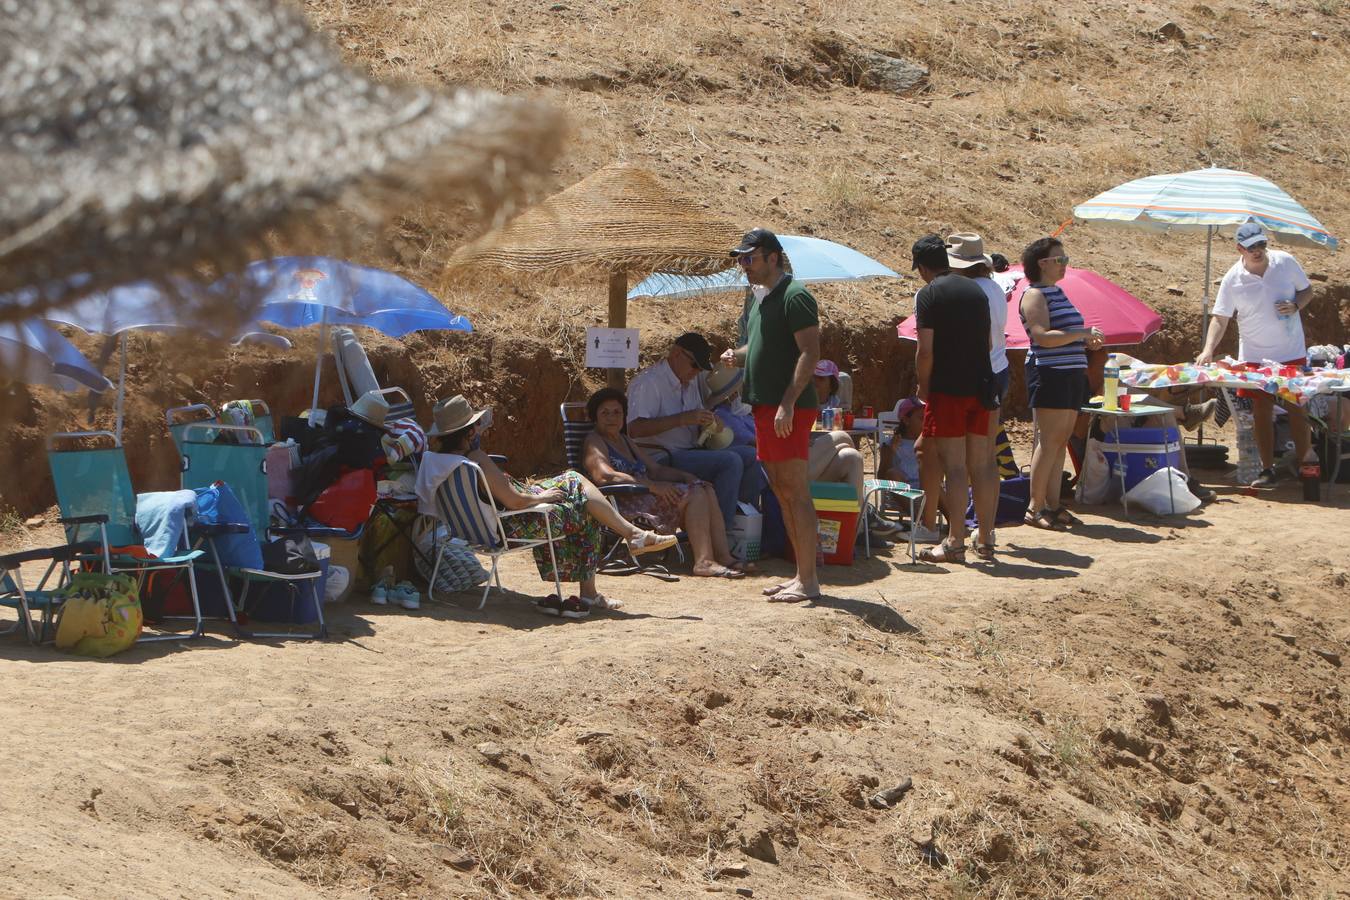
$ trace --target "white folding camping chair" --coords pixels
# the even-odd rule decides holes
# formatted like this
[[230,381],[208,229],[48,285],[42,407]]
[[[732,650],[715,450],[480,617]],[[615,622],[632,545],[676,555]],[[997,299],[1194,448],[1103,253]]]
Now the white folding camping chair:
[[[483,608],[494,583],[500,590],[499,559],[506,554],[547,545],[553,566],[557,596],[561,599],[563,594],[558,571],[554,543],[563,536],[553,533],[548,513],[559,508],[554,504],[539,504],[519,510],[499,510],[487,489],[485,479],[479,465],[466,460],[454,467],[436,490],[435,500],[438,516],[446,528],[449,536],[464,541],[474,553],[490,555],[492,562],[490,576],[477,609]],[[523,515],[535,515],[543,517],[546,537],[542,539],[521,539],[508,537],[503,526],[503,519]],[[434,586],[448,541],[441,541],[428,583]]]
[[359,398],[370,392],[378,393],[390,404],[386,419],[392,423],[415,415],[414,405],[409,394],[401,387],[382,388],[375,375],[366,353],[351,328],[337,327],[332,330],[333,348],[336,366],[346,405],[350,406]]

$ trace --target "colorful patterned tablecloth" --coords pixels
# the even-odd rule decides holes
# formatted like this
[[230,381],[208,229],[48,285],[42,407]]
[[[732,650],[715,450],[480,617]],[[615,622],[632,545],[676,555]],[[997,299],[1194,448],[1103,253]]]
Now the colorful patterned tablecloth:
[[1128,387],[1151,389],[1199,385],[1263,391],[1277,396],[1282,400],[1305,405],[1315,396],[1350,389],[1350,369],[1303,369],[1271,362],[1259,367],[1253,367],[1230,360],[1225,360],[1208,365],[1189,363],[1161,365],[1139,363],[1120,372],[1120,382]]

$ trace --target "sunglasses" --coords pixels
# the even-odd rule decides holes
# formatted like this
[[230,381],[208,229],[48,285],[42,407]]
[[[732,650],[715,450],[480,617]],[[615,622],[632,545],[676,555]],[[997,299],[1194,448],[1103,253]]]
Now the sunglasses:
[[734,257],[737,265],[742,266],[748,265],[754,259],[756,251],[751,251]]
[[1042,258],[1041,262],[1051,262],[1060,264],[1066,266],[1068,265],[1070,258],[1068,255],[1059,255],[1055,256],[1051,256]]
[[1264,241],[1260,241],[1245,248],[1246,252],[1255,252],[1267,250],[1268,243]]

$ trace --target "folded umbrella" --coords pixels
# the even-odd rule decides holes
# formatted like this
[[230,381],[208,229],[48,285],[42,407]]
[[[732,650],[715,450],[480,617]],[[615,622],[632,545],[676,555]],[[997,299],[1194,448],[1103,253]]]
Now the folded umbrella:
[[112,385],[79,351],[74,345],[52,327],[38,320],[25,322],[0,322],[0,376],[32,384],[41,384],[67,391],[87,389],[101,393]]

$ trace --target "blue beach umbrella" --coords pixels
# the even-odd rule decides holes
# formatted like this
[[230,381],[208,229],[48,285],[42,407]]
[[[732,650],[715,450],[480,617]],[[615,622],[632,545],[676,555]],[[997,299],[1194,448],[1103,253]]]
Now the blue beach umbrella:
[[85,358],[73,344],[52,327],[38,320],[0,323],[0,375],[31,384],[40,384],[66,391],[86,389],[101,392],[111,387],[111,383]]
[[[47,320],[76,327],[88,333],[119,337],[119,375],[115,405],[116,422],[115,433],[120,441],[123,428],[126,370],[127,333],[131,331],[170,331],[180,329],[202,330],[197,323],[183,320],[184,308],[180,298],[194,295],[200,299],[213,290],[185,279],[171,279],[167,284],[148,281],[138,282],[88,295],[61,309],[47,311],[44,315]],[[264,331],[256,322],[246,325],[227,339],[236,344],[249,342],[288,350],[292,345],[287,338]]]
[[326,257],[307,256],[278,258],[252,263],[239,275],[216,284],[222,290],[244,290],[260,298],[259,319],[289,328],[319,325],[321,329],[311,408],[317,408],[322,361],[327,341],[327,328],[331,325],[369,327],[395,339],[418,330],[473,330],[468,318],[452,313],[431,294],[404,278],[385,271]]
[[1120,185],[1074,207],[1074,219],[1088,223],[1128,227],[1161,232],[1181,230],[1206,232],[1207,242],[1202,317],[1207,328],[1211,279],[1212,241],[1216,233],[1228,234],[1253,219],[1288,243],[1336,251],[1339,242],[1305,208],[1270,180],[1245,172],[1213,167],[1183,173],[1148,176]]
[[[791,265],[793,277],[805,283],[820,283],[863,280],[881,277],[900,278],[898,273],[860,252],[846,246],[819,238],[790,235],[778,235]],[[634,287],[627,295],[629,300],[641,297],[654,297],[672,300],[713,293],[745,290],[749,284],[740,268],[736,267],[708,276],[685,276],[666,273],[653,274]]]

